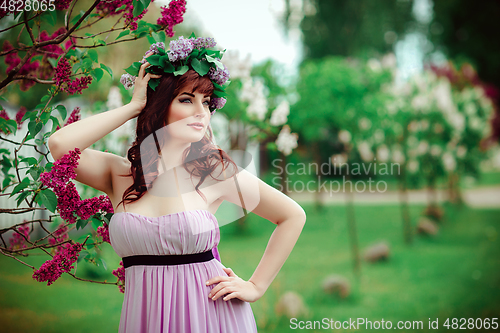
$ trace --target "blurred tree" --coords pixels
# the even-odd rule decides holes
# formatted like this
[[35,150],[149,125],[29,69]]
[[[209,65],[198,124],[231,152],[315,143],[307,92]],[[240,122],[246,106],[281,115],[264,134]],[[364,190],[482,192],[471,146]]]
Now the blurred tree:
[[297,8],[296,2],[285,0],[286,4],[284,23],[287,29],[293,28],[292,24],[296,24],[297,12],[304,13],[300,25],[303,36],[304,54],[305,58],[321,58],[328,55],[357,56],[366,52],[371,53],[377,52],[384,53],[392,50],[392,45],[405,30],[407,23],[412,20],[411,13],[413,0],[381,0],[377,1],[363,0],[354,1],[344,0],[302,0],[302,8]]

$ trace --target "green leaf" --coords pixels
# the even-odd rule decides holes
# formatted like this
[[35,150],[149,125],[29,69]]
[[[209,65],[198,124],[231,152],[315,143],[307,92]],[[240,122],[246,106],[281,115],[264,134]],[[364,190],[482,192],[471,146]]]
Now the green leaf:
[[35,138],[39,131],[42,129],[43,125],[41,122],[36,122],[35,120],[31,120],[28,125],[28,128],[32,138]]
[[40,116],[40,120],[43,125],[45,125],[50,118],[50,112],[43,112]]
[[128,6],[125,5],[123,5],[119,7],[114,11],[117,12],[126,8]]
[[57,67],[57,63],[58,63],[57,59],[51,58],[47,58],[47,60],[53,68],[56,68]]
[[112,68],[110,68],[104,64],[102,63],[101,62],[100,67],[104,70],[109,74],[112,79],[113,77],[113,73],[111,69]]
[[71,21],[72,26],[73,25],[77,23],[77,22],[82,16],[85,12],[84,11],[80,11],[80,13],[74,17]]
[[224,70],[224,65],[218,60],[212,57],[207,54],[205,57],[208,62],[213,63],[222,70]]
[[92,60],[89,58],[84,58],[82,61],[82,67],[84,71],[89,70],[92,68],[93,64]]
[[103,258],[98,259],[101,261],[105,270],[107,270],[107,265]]
[[28,177],[25,177],[19,184],[15,186],[10,195],[9,198],[16,194],[17,193],[24,189],[30,185],[30,182]]
[[17,206],[19,206],[24,199],[31,193],[27,191],[25,191],[21,193],[17,198]]
[[102,46],[106,46],[107,44],[104,40],[100,39],[97,39],[97,41],[95,41],[95,45]]
[[36,158],[32,157],[26,157],[22,159],[21,158],[20,163],[26,163],[31,166],[32,165],[37,164],[37,162]]
[[160,79],[158,78],[154,79],[150,79],[148,83],[148,85],[154,92],[156,88],[159,85]]
[[148,63],[149,63],[154,66],[160,66],[160,57],[162,56],[158,55],[155,54],[150,56],[147,59]]
[[54,10],[50,11],[49,9],[44,16],[45,22],[46,22],[52,26],[56,26],[55,25],[57,21],[57,12]]
[[26,112],[22,118],[21,122],[22,121],[23,122],[29,118],[37,117],[36,116],[36,112]]
[[175,70],[175,68],[169,60],[168,55],[164,55],[160,57],[160,65],[163,69],[165,73],[173,73]]
[[91,58],[93,62],[98,63],[98,56],[97,51],[93,50],[95,49],[91,49],[87,52],[90,58]]
[[[157,43],[164,42],[165,40],[165,38],[160,35],[160,34],[156,32],[152,32],[152,36]],[[166,34],[163,32],[162,30],[163,34]]]
[[82,229],[86,227],[86,226],[90,220],[91,219],[82,220],[84,219],[79,219],[76,224],[76,228],[78,229]]
[[132,65],[125,69],[124,70],[131,75],[136,76],[138,76],[139,71],[140,67],[142,64],[139,62],[134,62]]
[[57,109],[62,118],[62,120],[65,120],[67,115],[67,110],[65,106],[63,105],[59,105],[56,107],[56,111]]
[[195,34],[193,31],[189,38],[196,38]]
[[207,74],[210,68],[210,66],[208,63],[208,62],[197,60],[199,59],[194,58],[191,63],[191,65],[196,72],[201,76],[203,76]]
[[143,4],[140,0],[134,0],[133,3],[133,16],[134,18],[141,14],[144,10],[145,8]]
[[150,35],[149,35],[146,37],[149,43],[152,44],[156,43],[155,39]]
[[178,70],[174,71],[174,75],[176,76],[185,74],[189,69],[189,66],[185,65],[183,66],[181,66]]
[[115,40],[117,40],[121,38],[130,34],[130,30],[125,30],[121,32]]
[[91,220],[92,225],[95,231],[100,226],[102,226],[102,221],[95,217],[92,217]]
[[41,191],[37,194],[41,197],[41,200],[44,206],[50,211],[54,213],[55,213],[57,205],[57,198],[55,194],[49,189],[45,189]]
[[100,68],[96,68],[91,72],[93,73],[91,73],[94,78],[98,81],[102,78],[104,71]]

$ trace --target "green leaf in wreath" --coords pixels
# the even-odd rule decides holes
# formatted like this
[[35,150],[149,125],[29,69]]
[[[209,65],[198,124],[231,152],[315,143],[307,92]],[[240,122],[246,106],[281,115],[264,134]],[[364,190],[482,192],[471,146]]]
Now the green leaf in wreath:
[[185,74],[189,69],[189,66],[185,65],[182,66],[178,69],[175,71],[174,70],[174,75],[177,76]]

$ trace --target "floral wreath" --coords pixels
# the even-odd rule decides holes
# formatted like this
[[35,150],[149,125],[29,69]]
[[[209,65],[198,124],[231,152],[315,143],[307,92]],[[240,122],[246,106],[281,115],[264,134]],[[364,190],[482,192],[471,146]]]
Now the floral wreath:
[[[205,37],[200,37],[196,38],[194,32],[187,40],[182,35],[179,39],[170,41],[170,50],[165,52],[165,44],[161,42],[154,43],[144,55],[153,52],[146,60],[145,55],[141,61],[135,62],[129,67],[124,70],[128,73],[122,75],[120,81],[129,90],[134,84],[139,72],[140,66],[147,61],[152,65],[146,68],[146,73],[161,74],[172,73],[176,76],[183,75],[191,68],[201,76],[208,75],[214,86],[214,90],[213,95],[216,97],[211,100],[209,107],[212,115],[218,110],[223,108],[226,102],[226,94],[225,89],[229,84],[229,72],[227,68],[221,61],[222,56],[224,51],[209,50],[217,45],[213,38]],[[148,86],[154,91],[159,84],[160,78],[153,78],[149,80]]]

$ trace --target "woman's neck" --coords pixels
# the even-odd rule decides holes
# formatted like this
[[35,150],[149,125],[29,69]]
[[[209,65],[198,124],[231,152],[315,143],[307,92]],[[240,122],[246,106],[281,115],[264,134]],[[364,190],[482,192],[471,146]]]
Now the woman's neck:
[[178,166],[181,166],[183,163],[183,154],[185,150],[191,146],[191,143],[182,142],[182,143],[171,141],[165,144],[161,149],[160,158],[160,173],[164,172]]

